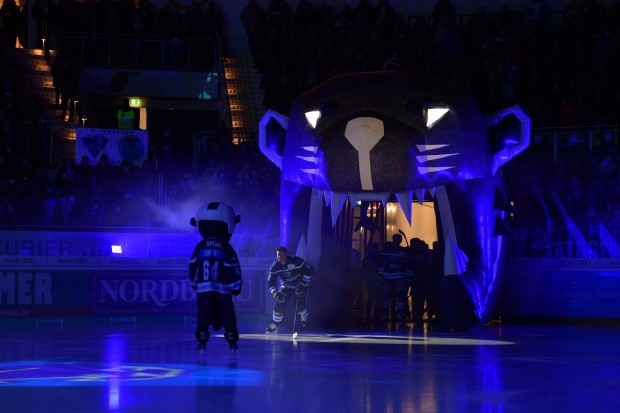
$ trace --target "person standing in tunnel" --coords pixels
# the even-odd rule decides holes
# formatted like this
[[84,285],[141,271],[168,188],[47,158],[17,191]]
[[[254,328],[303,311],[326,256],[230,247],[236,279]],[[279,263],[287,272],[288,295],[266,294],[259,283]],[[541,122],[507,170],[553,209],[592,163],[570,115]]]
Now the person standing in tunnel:
[[277,334],[278,330],[284,319],[287,305],[293,298],[295,301],[295,313],[293,317],[297,318],[298,314],[301,324],[300,328],[305,328],[308,320],[309,312],[307,306],[307,296],[309,284],[311,283],[314,271],[312,265],[302,258],[294,255],[288,255],[286,247],[280,246],[276,248],[276,261],[270,266],[267,283],[270,291],[274,299],[273,312],[272,316],[273,322],[266,329],[266,334]]
[[[380,310],[379,325],[385,325],[390,321],[394,324],[404,324],[409,317],[409,312],[407,292],[412,278],[412,273],[407,261],[407,252],[401,245],[403,239],[402,234],[393,234],[391,244],[386,243],[383,253],[383,258],[380,266],[378,270],[378,279],[380,299]],[[396,304],[396,314],[390,314],[390,310],[392,299]]]
[[423,316],[426,311],[428,319],[431,319],[431,313],[427,310],[431,308],[431,304],[435,304],[431,289],[432,279],[431,269],[432,261],[432,252],[424,240],[417,238],[410,239],[409,255],[410,265],[412,269],[411,290],[411,315],[414,328],[419,328],[423,327]]
[[378,294],[377,272],[381,264],[382,255],[377,242],[372,242],[369,246],[365,255],[362,261],[362,267],[363,281],[366,288],[367,295],[364,308],[364,319],[366,324],[369,324],[375,321],[378,310],[378,302],[377,298]]

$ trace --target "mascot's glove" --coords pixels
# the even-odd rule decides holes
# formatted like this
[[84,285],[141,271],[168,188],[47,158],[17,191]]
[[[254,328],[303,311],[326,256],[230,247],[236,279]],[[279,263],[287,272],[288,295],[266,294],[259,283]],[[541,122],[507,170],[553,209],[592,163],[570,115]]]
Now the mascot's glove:
[[298,297],[304,296],[307,293],[308,285],[307,283],[299,283],[297,287],[296,286],[295,295]]
[[240,295],[240,294],[242,290],[242,280],[240,284],[239,283],[239,288],[230,291],[232,296],[236,296]]

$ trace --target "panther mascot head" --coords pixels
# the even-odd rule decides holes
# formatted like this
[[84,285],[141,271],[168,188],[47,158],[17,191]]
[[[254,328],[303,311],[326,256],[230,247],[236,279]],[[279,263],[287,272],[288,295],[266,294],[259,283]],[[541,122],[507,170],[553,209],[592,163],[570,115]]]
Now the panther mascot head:
[[235,230],[236,224],[240,222],[240,216],[235,214],[234,209],[226,203],[220,202],[213,202],[202,205],[198,210],[196,216],[190,219],[190,225],[197,227],[199,232],[203,239],[211,238],[215,238],[223,242],[228,243]]
[[[280,242],[308,249],[308,260],[318,262],[330,249],[323,221],[330,218],[334,227],[346,202],[353,206],[358,201],[381,201],[385,205],[391,199],[397,200],[411,224],[412,201],[434,200],[439,241],[443,248],[443,273],[447,285],[453,285],[451,297],[454,313],[470,314],[461,324],[466,327],[488,321],[494,314],[504,246],[504,215],[511,207],[503,195],[499,170],[502,165],[529,146],[530,119],[517,105],[484,117],[468,92],[453,89],[445,81],[428,74],[409,72],[369,72],[336,76],[293,99],[289,117],[269,109],[259,124],[259,143],[262,153],[281,169],[280,210]],[[508,118],[521,129],[513,136],[496,136],[502,133],[489,133]],[[322,214],[322,205],[321,200],[332,213]]]

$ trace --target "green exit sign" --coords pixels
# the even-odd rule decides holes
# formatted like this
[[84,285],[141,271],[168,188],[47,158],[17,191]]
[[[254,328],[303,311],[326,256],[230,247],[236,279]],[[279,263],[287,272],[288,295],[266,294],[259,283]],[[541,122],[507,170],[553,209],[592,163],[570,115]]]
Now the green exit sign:
[[131,98],[130,101],[130,105],[135,106],[141,106],[143,102],[141,98]]

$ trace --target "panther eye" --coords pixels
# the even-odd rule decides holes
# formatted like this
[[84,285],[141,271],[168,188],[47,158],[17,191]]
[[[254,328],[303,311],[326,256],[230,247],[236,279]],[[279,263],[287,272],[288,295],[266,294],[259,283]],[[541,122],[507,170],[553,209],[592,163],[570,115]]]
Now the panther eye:
[[424,111],[424,116],[426,121],[426,125],[429,129],[433,127],[438,121],[442,119],[449,110],[450,109],[437,107],[435,108],[429,108]]
[[308,123],[313,129],[316,128],[317,123],[319,119],[321,116],[321,112],[318,110],[314,110],[305,113],[305,116]]

